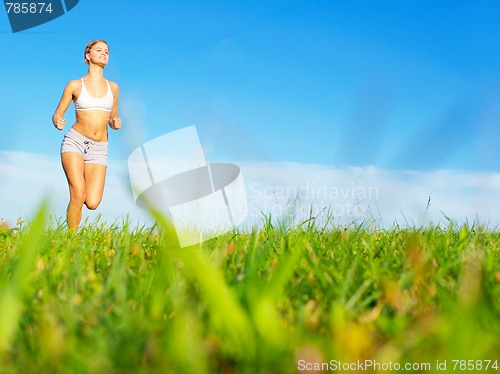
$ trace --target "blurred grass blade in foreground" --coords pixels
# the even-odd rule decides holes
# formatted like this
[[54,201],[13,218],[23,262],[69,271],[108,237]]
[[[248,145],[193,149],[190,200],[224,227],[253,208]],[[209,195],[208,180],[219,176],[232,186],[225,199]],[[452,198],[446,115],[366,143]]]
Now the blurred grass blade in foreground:
[[8,265],[13,269],[0,269],[0,283],[1,287],[0,294],[0,355],[9,349],[14,334],[17,328],[18,324],[23,308],[23,299],[28,288],[28,278],[34,266],[37,252],[40,247],[45,228],[47,217],[47,202],[43,202],[34,219],[28,226],[28,232],[25,236],[23,230],[20,230],[20,239],[12,250],[16,253],[11,258],[11,263]]

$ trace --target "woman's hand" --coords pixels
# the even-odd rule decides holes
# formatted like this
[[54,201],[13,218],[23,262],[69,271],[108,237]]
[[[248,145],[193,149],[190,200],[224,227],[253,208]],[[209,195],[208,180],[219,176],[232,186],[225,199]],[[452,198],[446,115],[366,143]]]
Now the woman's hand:
[[63,130],[63,127],[64,129],[66,123],[66,119],[61,117],[60,116],[57,120],[53,119],[53,123],[55,127],[59,130]]
[[122,120],[118,116],[114,116],[116,117],[111,118],[109,122],[111,128],[115,130],[121,129],[120,128],[122,124]]

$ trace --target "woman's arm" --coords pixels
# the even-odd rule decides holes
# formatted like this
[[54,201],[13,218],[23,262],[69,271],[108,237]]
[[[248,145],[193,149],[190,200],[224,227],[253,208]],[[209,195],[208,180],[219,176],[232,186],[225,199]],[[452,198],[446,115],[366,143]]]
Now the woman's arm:
[[113,106],[111,111],[110,116],[109,124],[112,129],[117,130],[121,127],[122,121],[120,117],[119,119],[118,112],[118,104],[119,92],[119,88],[117,84],[113,82],[110,82],[111,89],[113,94],[114,98]]
[[66,86],[64,90],[61,98],[57,108],[53,116],[52,117],[52,121],[54,125],[58,130],[62,130],[66,124],[66,120],[64,117],[64,115],[70,105],[73,98],[73,94],[75,90],[75,81],[70,81]]

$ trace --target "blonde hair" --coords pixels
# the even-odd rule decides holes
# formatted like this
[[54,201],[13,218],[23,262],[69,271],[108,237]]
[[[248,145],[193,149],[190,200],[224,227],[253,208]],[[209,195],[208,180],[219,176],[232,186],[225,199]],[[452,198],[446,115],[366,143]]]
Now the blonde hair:
[[104,40],[94,40],[90,42],[89,42],[86,47],[84,53],[84,60],[85,64],[89,64],[89,60],[86,55],[88,54],[93,46],[98,43],[101,42],[107,45],[109,50],[109,48],[108,43]]

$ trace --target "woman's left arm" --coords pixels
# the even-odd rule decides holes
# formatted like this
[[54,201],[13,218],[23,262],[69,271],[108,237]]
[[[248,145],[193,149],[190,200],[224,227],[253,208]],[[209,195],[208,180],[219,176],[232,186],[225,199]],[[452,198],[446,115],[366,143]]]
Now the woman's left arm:
[[117,130],[121,127],[122,123],[121,119],[118,115],[118,104],[119,92],[119,88],[117,84],[113,82],[110,82],[110,86],[113,94],[114,100],[112,109],[110,115],[109,124],[112,129]]

